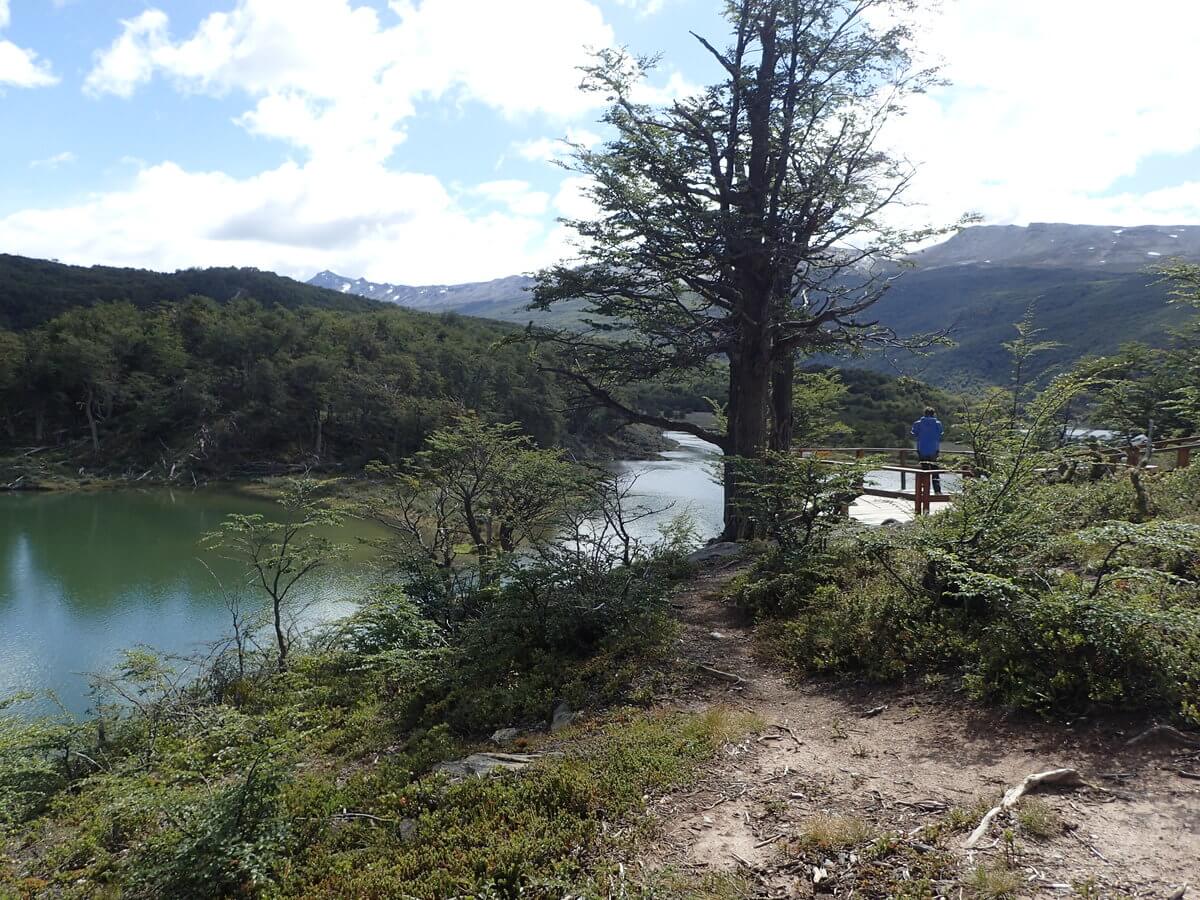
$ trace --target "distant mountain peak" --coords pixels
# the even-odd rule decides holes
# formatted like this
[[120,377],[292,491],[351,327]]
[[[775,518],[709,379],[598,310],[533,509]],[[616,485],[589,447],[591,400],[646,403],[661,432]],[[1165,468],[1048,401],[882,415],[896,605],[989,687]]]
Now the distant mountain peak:
[[488,281],[457,284],[409,285],[372,282],[364,278],[352,278],[326,269],[309,279],[308,283],[315,286],[426,311],[459,311],[480,316],[507,319],[522,319],[529,298],[527,292],[533,281],[528,276],[518,275]]
[[1118,271],[1135,271],[1175,257],[1200,260],[1200,226],[1166,226],[1076,225],[1060,223],[1032,223],[1028,226],[1006,225],[969,226],[944,242],[914,254],[912,259],[921,268],[929,269],[950,266],[1008,266],[1083,269]]

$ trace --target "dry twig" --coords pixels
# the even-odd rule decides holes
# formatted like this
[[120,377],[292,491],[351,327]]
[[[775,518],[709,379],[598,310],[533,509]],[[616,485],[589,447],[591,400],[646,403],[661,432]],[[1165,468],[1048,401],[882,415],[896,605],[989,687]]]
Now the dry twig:
[[994,819],[1001,813],[1014,807],[1026,793],[1046,784],[1056,784],[1068,786],[1080,786],[1086,784],[1077,770],[1070,768],[1060,768],[1029,775],[1019,784],[1006,791],[1000,804],[988,811],[979,824],[963,844],[964,849],[973,849],[986,834]]

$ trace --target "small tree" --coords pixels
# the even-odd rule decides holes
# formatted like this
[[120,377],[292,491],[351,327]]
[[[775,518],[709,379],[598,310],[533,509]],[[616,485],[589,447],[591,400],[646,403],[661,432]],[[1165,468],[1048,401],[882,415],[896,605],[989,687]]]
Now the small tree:
[[316,499],[317,482],[307,478],[289,480],[281,505],[283,515],[281,521],[274,521],[260,514],[233,514],[227,517],[220,529],[205,536],[203,544],[244,565],[251,580],[268,598],[277,651],[276,665],[280,672],[287,668],[291,639],[285,627],[285,613],[297,587],[315,572],[327,566],[342,554],[342,548],[334,543],[322,532],[342,523],[342,514],[323,507]]
[[[474,595],[479,587],[493,585],[499,576],[501,559],[523,547],[535,547],[557,540],[566,512],[587,496],[590,477],[586,469],[566,459],[561,451],[540,449],[513,424],[491,425],[472,415],[462,415],[451,426],[436,430],[410,464],[404,467],[374,467],[373,473],[384,480],[379,493],[361,506],[360,513],[386,527],[398,540],[398,544],[384,548],[408,578],[425,583],[444,607]],[[436,613],[443,620],[460,616],[467,610],[444,608]]]

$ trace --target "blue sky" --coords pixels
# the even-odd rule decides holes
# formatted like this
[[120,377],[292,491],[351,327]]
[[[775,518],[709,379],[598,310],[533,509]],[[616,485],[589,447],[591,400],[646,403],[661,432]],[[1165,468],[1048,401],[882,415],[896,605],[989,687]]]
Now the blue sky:
[[[0,0],[0,252],[164,269],[198,265],[253,265],[305,278],[323,268],[379,280],[424,283],[476,280],[529,270],[570,253],[568,239],[555,217],[587,213],[579,180],[552,164],[555,137],[598,140],[598,103],[575,89],[587,46],[624,45],[636,52],[662,52],[664,62],[645,87],[647,99],[667,100],[717,77],[688,30],[723,38],[718,0],[53,0]],[[1200,224],[1200,116],[1194,115],[1193,35],[1200,33],[1200,5],[1187,0],[1157,0],[1154,18],[1111,0],[949,0],[922,21],[922,46],[955,83],[919,100],[886,140],[921,166],[908,219],[941,223],[975,211],[991,222],[1068,221],[1122,224]]]

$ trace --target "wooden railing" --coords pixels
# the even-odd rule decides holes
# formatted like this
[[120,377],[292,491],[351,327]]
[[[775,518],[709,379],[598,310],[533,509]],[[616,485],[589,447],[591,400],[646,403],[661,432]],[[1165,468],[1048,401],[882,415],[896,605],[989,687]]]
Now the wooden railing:
[[[953,494],[932,492],[933,475],[957,475],[963,477],[973,477],[974,473],[969,466],[962,469],[928,467],[928,463],[916,468],[906,464],[918,455],[912,448],[892,447],[800,447],[795,451],[829,464],[841,463],[837,456],[861,461],[874,456],[895,456],[900,465],[878,465],[873,470],[900,473],[900,490],[861,485],[863,495],[897,499],[911,499],[914,504],[914,514],[918,516],[928,514],[933,503],[953,502]],[[1156,440],[1149,449],[1151,457],[1154,453],[1174,454],[1175,469],[1190,466],[1192,452],[1200,449],[1200,436]],[[1100,447],[1103,458],[1092,464],[1120,468],[1145,468],[1145,463],[1141,449],[1136,447],[1118,448]],[[974,460],[974,451],[944,449],[938,455],[942,457],[961,457]],[[914,491],[907,491],[908,475],[913,475]],[[1082,451],[1091,452],[1087,445],[1080,445]]]
[[[863,495],[887,498],[913,500],[915,516],[929,514],[932,503],[947,503],[953,501],[955,495],[933,491],[933,478],[951,474],[969,478],[974,473],[969,469],[957,469],[937,467],[927,463],[916,466],[907,466],[908,459],[918,457],[916,451],[910,448],[884,447],[804,447],[796,449],[800,454],[810,456],[823,463],[834,465],[849,464],[849,460],[840,460],[837,456],[850,457],[859,462],[873,456],[897,456],[901,465],[874,465],[872,470],[900,473],[900,491],[861,484],[860,489]],[[967,450],[942,450],[939,455],[974,459],[974,452]],[[911,492],[907,490],[907,479],[911,474],[914,488]]]

